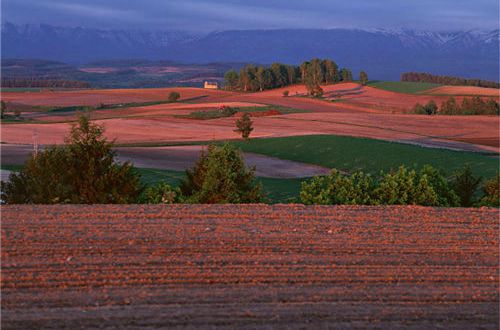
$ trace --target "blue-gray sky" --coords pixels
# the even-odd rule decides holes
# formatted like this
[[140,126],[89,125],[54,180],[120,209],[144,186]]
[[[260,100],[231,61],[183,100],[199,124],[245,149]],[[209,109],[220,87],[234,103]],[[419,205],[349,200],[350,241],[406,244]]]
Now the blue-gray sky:
[[46,23],[51,25],[125,29],[126,28],[155,30],[160,29],[168,29],[202,31],[238,29],[280,28],[400,28],[443,31],[499,28],[499,0],[493,0],[306,0],[137,0],[2,0],[2,22],[27,23]]

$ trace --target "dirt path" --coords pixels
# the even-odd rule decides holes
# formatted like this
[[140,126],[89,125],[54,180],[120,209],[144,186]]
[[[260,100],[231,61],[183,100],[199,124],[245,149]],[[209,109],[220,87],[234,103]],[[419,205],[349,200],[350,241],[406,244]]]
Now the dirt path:
[[[181,171],[193,167],[201,152],[203,146],[174,146],[170,147],[132,147],[116,148],[119,161],[132,161],[136,167],[145,168],[165,169]],[[247,166],[256,166],[256,176],[275,178],[297,178],[328,174],[331,170],[326,168],[315,165],[307,164],[251,153],[244,153],[244,159]],[[31,146],[27,145],[10,145],[6,144],[2,146],[2,164],[15,165],[24,163],[33,150]]]
[[2,206],[1,249],[2,329],[164,329],[440,329],[499,329],[499,264],[498,209],[481,209],[408,207],[324,206],[278,205],[105,205],[87,206],[65,205]]

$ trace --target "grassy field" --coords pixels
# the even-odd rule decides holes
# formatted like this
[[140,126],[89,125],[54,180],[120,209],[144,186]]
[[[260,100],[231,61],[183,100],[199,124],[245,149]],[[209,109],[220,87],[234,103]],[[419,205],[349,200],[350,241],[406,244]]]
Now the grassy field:
[[[260,177],[256,179],[262,184],[264,192],[271,203],[283,203],[293,201],[290,199],[295,199],[295,201],[299,201],[299,195],[302,179],[284,179],[264,178]],[[180,182],[185,176],[184,171],[162,170],[155,169],[137,168],[138,172],[140,173],[142,182],[148,185],[152,185],[158,182],[164,181],[173,186],[178,186]]]
[[244,151],[257,153],[284,159],[313,164],[331,168],[335,168],[349,172],[361,170],[373,174],[377,174],[382,170],[386,171],[391,169],[395,169],[402,165],[419,167],[428,164],[440,169],[448,175],[466,164],[470,164],[475,174],[487,177],[493,177],[499,169],[499,157],[476,153],[427,148],[406,144],[371,139],[329,135],[311,135],[306,136],[260,139],[253,139],[247,142],[239,141],[230,142]]
[[411,82],[393,82],[379,81],[369,82],[368,86],[369,86],[381,89],[400,93],[415,94],[421,93],[434,88],[441,86],[440,84],[429,83]]

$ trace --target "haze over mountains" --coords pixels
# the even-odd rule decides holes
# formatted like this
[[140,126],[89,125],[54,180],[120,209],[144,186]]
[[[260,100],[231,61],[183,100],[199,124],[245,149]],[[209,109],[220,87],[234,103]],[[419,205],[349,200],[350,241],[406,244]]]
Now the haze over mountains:
[[296,64],[313,57],[332,58],[340,65],[351,68],[356,75],[359,70],[366,70],[373,79],[397,80],[403,71],[419,71],[499,81],[499,30],[483,31],[425,32],[406,30],[375,30],[341,29],[319,30],[307,29],[251,30],[238,30],[213,32],[202,35],[179,31],[155,31],[103,30],[79,27],[74,28],[45,25],[17,25],[5,22],[2,26],[2,58],[33,58],[53,60],[74,64],[81,64],[99,60],[114,59],[133,59],[170,60],[188,63],[235,62],[250,62],[266,64],[277,62]]

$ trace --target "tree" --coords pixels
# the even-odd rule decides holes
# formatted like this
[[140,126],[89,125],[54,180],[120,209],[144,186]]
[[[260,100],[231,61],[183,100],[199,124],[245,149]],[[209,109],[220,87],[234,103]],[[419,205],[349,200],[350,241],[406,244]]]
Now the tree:
[[437,114],[437,110],[438,108],[436,104],[433,100],[430,100],[424,107],[426,114],[430,115],[434,115]]
[[440,114],[449,115],[455,115],[459,113],[459,108],[454,97],[449,97],[448,100],[442,103],[439,112]]
[[175,102],[180,98],[180,94],[178,92],[174,91],[170,93],[168,97],[168,101],[171,102]]
[[242,117],[240,119],[236,120],[236,125],[237,129],[233,131],[241,134],[243,139],[248,140],[250,134],[253,130],[253,123],[248,113],[244,113]]
[[346,68],[343,68],[341,71],[341,77],[343,82],[348,82],[352,81],[352,72]]
[[67,145],[52,147],[31,156],[19,173],[10,175],[9,182],[2,184],[2,199],[8,203],[41,203],[45,204],[62,203],[85,204],[110,203],[134,203],[142,190],[138,175],[129,162],[119,164],[114,161],[115,153],[112,149],[113,144],[107,141],[103,136],[103,127],[96,124],[91,123],[88,117],[81,115],[78,120],[78,124],[73,125],[70,134],[66,139]]
[[2,99],[0,102],[0,118],[3,119],[4,119],[5,116],[6,104]]
[[179,188],[173,188],[165,182],[161,182],[153,186],[146,188],[140,197],[139,202],[145,204],[167,204],[182,203],[182,198],[181,193]]
[[339,81],[338,71],[338,67],[336,63],[335,62],[331,60],[326,59],[322,61],[322,63],[324,74],[324,81],[327,85],[328,84],[334,83]]
[[229,71],[225,73],[224,77],[225,81],[225,85],[226,89],[232,90],[236,90],[238,88],[238,84],[239,78],[238,73],[234,70],[229,70]]
[[256,203],[261,202],[263,197],[260,185],[255,182],[255,168],[247,169],[241,156],[241,152],[229,144],[221,146],[209,145],[207,154],[203,151],[194,168],[186,171],[187,177],[181,184],[181,190],[188,203]]
[[483,187],[484,196],[482,198],[479,204],[483,206],[500,207],[500,175],[498,172],[495,177],[491,179],[486,181]]
[[470,165],[466,165],[461,169],[454,173],[454,178],[452,182],[452,186],[455,192],[459,197],[460,206],[469,207],[473,205],[475,201],[474,199],[474,195],[482,180],[482,178],[473,175]]
[[362,85],[366,85],[368,81],[368,76],[366,72],[365,71],[361,71],[359,75],[359,80]]

